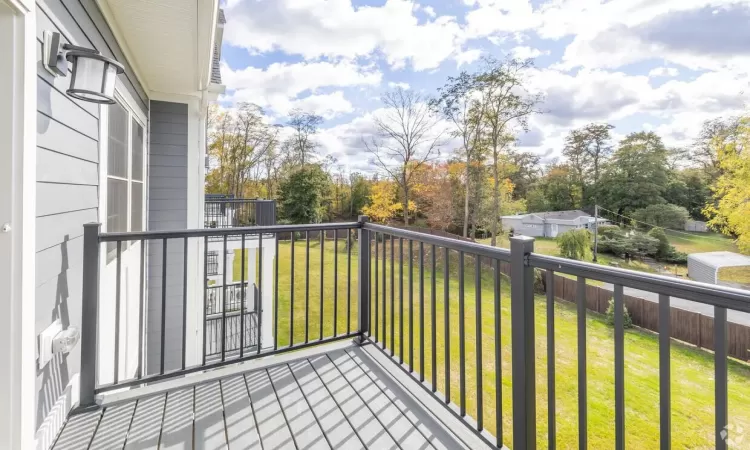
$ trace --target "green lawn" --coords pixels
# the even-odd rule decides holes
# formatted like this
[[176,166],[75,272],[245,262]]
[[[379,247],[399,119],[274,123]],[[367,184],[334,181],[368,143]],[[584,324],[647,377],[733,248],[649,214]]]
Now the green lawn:
[[[713,372],[713,356],[707,352],[677,343],[672,343],[672,442],[674,448],[713,448],[714,393]],[[658,448],[659,431],[658,380],[658,344],[656,335],[632,329],[625,334],[626,426],[627,448]],[[477,339],[473,258],[467,256],[465,271],[465,349],[467,414],[477,416],[476,342],[481,342],[484,425],[495,435],[495,395],[494,324],[492,277],[487,269],[481,272],[481,337]],[[587,328],[589,448],[614,448],[614,390],[613,331],[598,315],[588,313]],[[557,431],[559,448],[577,448],[577,376],[576,313],[573,304],[556,303],[555,310]],[[338,284],[334,285],[334,251],[332,241],[326,241],[323,253],[323,336],[333,335],[334,291],[338,292],[337,332],[346,331],[347,255],[343,241],[339,243]],[[501,364],[503,437],[506,444],[512,443],[511,342],[510,296],[508,283],[503,278],[501,290]],[[546,311],[543,298],[538,297],[536,302],[537,420],[539,448],[546,447],[547,411]],[[451,255],[449,288],[450,378],[451,400],[457,403],[459,391],[459,332],[457,255]],[[729,410],[731,423],[743,425],[750,423],[750,369],[743,363],[729,361]],[[291,244],[282,241],[279,246],[279,346],[289,344],[291,297]],[[295,244],[294,301],[294,343],[303,342],[305,337],[305,243]],[[312,341],[318,337],[320,323],[320,243],[310,242],[309,336]],[[444,392],[445,378],[444,340],[446,336],[442,264],[439,260],[436,281],[437,376],[439,389]],[[424,299],[425,347],[425,377],[428,381],[431,375],[431,272],[425,263]],[[416,257],[412,274],[414,334],[414,367],[419,369],[419,287]],[[408,268],[406,255],[404,265],[394,265],[396,284],[399,279],[399,270],[404,270],[404,358],[408,362],[410,344],[408,337]],[[352,329],[356,329],[356,296],[357,251],[353,247],[350,321]],[[390,262],[385,265],[386,277],[386,335],[390,337]],[[396,355],[399,355],[399,291],[396,285],[395,306]],[[383,293],[381,277],[377,297],[382,315]],[[239,280],[239,258],[235,258],[235,278]],[[382,336],[382,324],[379,320],[378,327]],[[378,268],[383,271],[382,258]]]
[[678,232],[669,230],[665,230],[670,242],[677,250],[688,254],[693,253],[719,251],[726,251],[737,252],[738,250],[732,238],[726,236],[718,233]]

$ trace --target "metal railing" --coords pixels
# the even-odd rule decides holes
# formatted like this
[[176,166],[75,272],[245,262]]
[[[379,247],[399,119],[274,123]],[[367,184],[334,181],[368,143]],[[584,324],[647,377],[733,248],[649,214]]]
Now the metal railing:
[[[81,383],[81,405],[92,404],[96,394],[120,388],[140,385],[244,361],[352,337],[361,333],[357,317],[357,279],[352,277],[353,260],[356,256],[354,230],[360,226],[355,222],[324,224],[120,233],[100,233],[100,224],[86,224],[84,232],[84,256]],[[209,286],[207,277],[208,249],[214,246],[222,247],[224,258],[221,284]],[[197,277],[202,293],[190,299],[190,289],[196,285],[189,274],[196,265],[190,259],[202,256],[201,274]],[[102,273],[99,266],[100,254],[108,243],[115,243],[115,257]],[[279,274],[279,249],[292,261],[289,271]],[[131,371],[123,353],[136,348],[137,367]],[[99,325],[101,307],[114,318],[112,327]],[[138,317],[137,330],[130,335],[124,327],[130,317]],[[203,308],[203,320],[191,325],[192,308]],[[341,231],[349,237],[341,240],[339,232],[333,233],[334,239],[328,242],[325,231]],[[202,337],[192,348],[188,342],[195,333]],[[131,291],[124,286],[132,282],[140,286]],[[319,296],[310,294],[318,284]],[[109,342],[106,352],[99,347]],[[253,290],[240,288],[253,284]],[[328,292],[334,297],[328,305]],[[289,236],[282,241],[277,236]]]
[[[95,393],[145,383],[245,360],[356,336],[357,342],[378,348],[487,443],[498,448],[535,449],[538,439],[546,438],[548,449],[557,445],[556,370],[556,347],[565,343],[555,342],[555,273],[578,277],[575,308],[578,438],[579,448],[587,448],[589,434],[586,279],[614,284],[614,448],[625,449],[625,361],[624,357],[623,288],[629,287],[659,294],[658,366],[659,382],[658,405],[661,449],[671,446],[670,296],[714,306],[715,446],[725,450],[728,417],[727,309],[750,313],[750,292],[667,277],[535,254],[533,237],[513,236],[510,250],[368,223],[365,217],[354,223],[281,226],[215,230],[100,234],[96,225],[87,225],[84,237],[84,266],[81,395],[82,405],[93,403]],[[99,301],[98,270],[100,247],[106,242],[117,242],[118,261],[123,241],[185,241],[196,238],[207,247],[209,236],[220,236],[226,251],[228,237],[240,234],[244,250],[247,236],[260,241],[274,240],[276,254],[273,282],[257,284],[259,304],[253,351],[244,351],[246,328],[240,324],[238,338],[234,332],[239,352],[218,351],[216,360],[204,360],[192,366],[183,365],[175,371],[144,374],[139,370],[132,378],[98,386],[93,375],[96,365],[96,320]],[[537,372],[535,315],[545,311],[547,397],[541,400],[536,391]],[[510,333],[510,372],[512,411],[510,415],[512,442],[503,442],[503,418],[509,417],[503,401],[503,336]],[[273,330],[270,345],[262,341],[264,313],[263,291],[273,291]],[[547,433],[537,430],[537,407],[547,403]],[[503,312],[503,282],[510,286],[509,308]],[[346,229],[347,237],[341,240],[335,232],[331,243],[325,231]],[[279,273],[280,245],[288,268],[289,274]],[[324,272],[328,270],[328,286],[346,285],[345,290],[325,288]],[[542,285],[543,295],[535,295],[535,282]],[[494,438],[486,430],[488,422],[494,430]],[[221,314],[225,324],[228,308],[224,307]],[[241,258],[241,274],[245,273],[245,258]],[[166,319],[162,301],[162,325]],[[482,351],[488,344],[492,352]],[[274,239],[283,235],[289,240]]]
[[222,199],[208,198],[205,199],[204,208],[204,228],[223,228],[238,227],[261,226],[270,226],[276,224],[276,200],[245,199],[234,199],[232,198]]

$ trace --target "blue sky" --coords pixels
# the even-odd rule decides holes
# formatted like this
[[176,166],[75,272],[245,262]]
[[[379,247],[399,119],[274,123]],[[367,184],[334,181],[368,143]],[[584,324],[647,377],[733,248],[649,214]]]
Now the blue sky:
[[[326,119],[318,137],[320,156],[331,154],[348,170],[371,170],[361,139],[374,133],[373,120],[381,107],[380,94],[399,85],[430,96],[452,75],[477,68],[482,55],[535,57],[536,69],[528,73],[528,89],[545,94],[544,114],[532,118],[530,132],[518,134],[518,146],[523,150],[535,152],[549,160],[560,155],[563,138],[571,128],[605,120],[614,125],[616,139],[634,131],[654,130],[671,146],[682,146],[690,144],[705,119],[745,113],[750,89],[750,0],[345,0],[226,0],[223,4],[227,16],[222,53],[222,75],[228,91],[220,100],[226,108],[244,100],[262,106],[272,121],[283,124],[288,111],[297,106],[320,114]],[[444,157],[454,150],[450,144],[441,150]]]

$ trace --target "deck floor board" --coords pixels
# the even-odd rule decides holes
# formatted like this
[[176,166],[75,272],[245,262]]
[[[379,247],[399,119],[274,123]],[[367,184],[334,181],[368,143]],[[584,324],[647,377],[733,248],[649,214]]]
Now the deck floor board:
[[100,449],[120,448],[144,450],[153,449],[203,449],[208,450],[239,449],[260,450],[283,449],[403,449],[408,450],[489,448],[467,438],[466,433],[457,432],[458,422],[426,401],[420,387],[411,387],[412,379],[397,374],[401,369],[372,355],[379,350],[353,346],[339,347],[272,362],[218,376],[198,378],[194,383],[167,385],[158,392],[144,390],[144,396],[120,397],[99,409],[70,416],[53,448],[62,450],[83,448]]

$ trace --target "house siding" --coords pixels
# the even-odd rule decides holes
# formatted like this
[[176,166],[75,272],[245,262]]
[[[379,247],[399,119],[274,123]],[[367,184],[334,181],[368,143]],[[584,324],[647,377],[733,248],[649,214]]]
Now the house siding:
[[[137,106],[147,115],[145,95],[93,0],[42,0],[37,2],[36,13],[37,92],[38,98],[37,111],[36,286],[35,332],[37,336],[58,318],[64,327],[81,327],[81,308],[83,224],[99,221],[99,128],[100,106],[73,99],[65,94],[71,77],[54,77],[44,69],[41,62],[43,31],[59,31],[64,42],[96,49],[106,56],[113,57],[125,65],[126,73],[118,77],[118,89],[127,90],[139,102]],[[80,370],[80,344],[68,354],[58,355],[36,374],[36,434],[39,448],[47,448],[58,431],[71,404],[71,390],[69,384]]]
[[[187,104],[158,101],[151,101],[151,117],[148,202],[149,206],[149,231],[187,229],[187,198],[188,108]],[[161,342],[163,243],[152,242],[148,248],[149,257],[148,272],[147,363],[146,369],[149,374],[160,371]],[[183,317],[183,281],[184,244],[182,240],[170,240],[167,245],[166,317]],[[165,370],[175,369],[182,365],[182,321],[168,320],[164,328]]]

